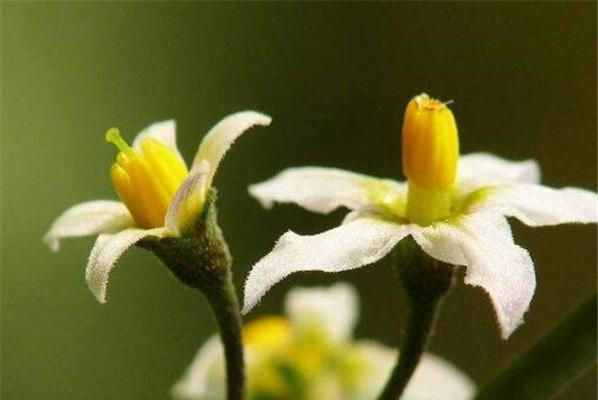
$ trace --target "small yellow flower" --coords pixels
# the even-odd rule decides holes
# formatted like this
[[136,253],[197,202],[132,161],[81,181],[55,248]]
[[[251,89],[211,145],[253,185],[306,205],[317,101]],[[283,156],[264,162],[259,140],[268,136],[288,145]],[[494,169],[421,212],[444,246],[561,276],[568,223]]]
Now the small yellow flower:
[[121,255],[131,246],[146,237],[175,237],[187,235],[203,208],[216,171],[224,155],[238,136],[254,125],[268,126],[272,118],[253,111],[245,111],[230,115],[215,125],[203,138],[189,170],[176,145],[175,123],[171,120],[153,124],[138,134],[130,147],[116,128],[110,129],[105,138],[120,150],[110,171],[110,179],[122,202],[107,200],[90,201],[73,206],[56,219],[44,238],[44,242],[55,252],[59,249],[60,239],[99,234],[88,260],[86,278],[91,291],[100,302],[105,302],[107,283],[110,272]]

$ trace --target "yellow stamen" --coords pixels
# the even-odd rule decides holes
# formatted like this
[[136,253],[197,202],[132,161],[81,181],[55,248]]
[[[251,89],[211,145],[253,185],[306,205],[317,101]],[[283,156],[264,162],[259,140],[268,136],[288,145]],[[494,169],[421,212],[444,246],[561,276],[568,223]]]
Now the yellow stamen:
[[409,219],[419,224],[426,225],[443,218],[449,217],[454,183],[456,178],[459,155],[459,143],[457,127],[453,114],[447,106],[450,102],[442,102],[425,94],[421,94],[410,101],[405,112],[402,135],[402,154],[403,172],[408,177],[409,188],[406,214]]
[[186,166],[174,152],[156,139],[146,138],[140,142],[141,151],[137,151],[130,147],[122,137],[117,128],[112,128],[106,134],[106,140],[116,145],[120,151],[117,155],[116,162],[111,168],[110,177],[116,191],[131,213],[140,228],[151,228],[163,226],[168,208],[176,192],[188,173]]

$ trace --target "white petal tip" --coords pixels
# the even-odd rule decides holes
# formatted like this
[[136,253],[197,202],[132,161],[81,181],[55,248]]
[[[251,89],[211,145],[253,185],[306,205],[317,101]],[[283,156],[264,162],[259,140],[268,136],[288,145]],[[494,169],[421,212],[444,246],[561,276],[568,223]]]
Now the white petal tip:
[[258,125],[264,126],[268,126],[272,123],[272,118],[269,116],[265,114],[255,111],[245,111],[245,114],[246,112],[248,116],[252,115],[255,119],[255,124]]
[[248,187],[248,192],[253,198],[257,200],[264,209],[268,210],[272,208],[275,202],[268,198],[268,196],[263,192],[263,188],[262,184],[253,184]]
[[254,305],[246,304],[245,304],[242,309],[241,312],[242,315],[246,315],[253,309]]
[[46,234],[43,239],[42,241],[51,251],[55,253],[59,251],[60,249],[60,243],[59,239],[56,238],[50,235],[51,234]]

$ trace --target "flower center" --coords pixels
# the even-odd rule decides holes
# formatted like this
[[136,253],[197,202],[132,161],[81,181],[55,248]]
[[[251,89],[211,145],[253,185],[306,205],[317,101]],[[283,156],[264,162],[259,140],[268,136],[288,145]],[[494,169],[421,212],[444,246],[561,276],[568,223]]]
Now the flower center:
[[457,127],[453,114],[447,106],[451,102],[444,102],[431,98],[425,93],[414,97],[406,107],[402,132],[402,157],[403,171],[408,179],[408,195],[406,215],[408,219],[422,225],[427,225],[435,221],[449,216],[453,194],[459,156],[459,143]]
[[113,185],[120,198],[130,211],[138,226],[145,229],[164,226],[165,217],[170,203],[179,187],[188,173],[187,168],[182,160],[169,148],[159,141],[153,138],[146,138],[140,142],[140,151],[131,148],[121,136],[117,128],[112,128],[106,134],[106,140],[114,144],[120,150],[110,171],[110,178]]

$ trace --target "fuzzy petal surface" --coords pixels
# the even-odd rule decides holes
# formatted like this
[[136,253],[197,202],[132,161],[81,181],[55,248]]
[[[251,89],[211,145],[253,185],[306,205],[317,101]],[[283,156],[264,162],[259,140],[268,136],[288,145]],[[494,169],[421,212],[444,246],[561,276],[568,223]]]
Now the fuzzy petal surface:
[[480,203],[480,207],[489,208],[503,215],[516,218],[530,226],[545,226],[569,223],[598,223],[598,197],[596,193],[585,189],[566,187],[568,188],[556,189],[544,186],[531,184],[512,184],[498,187],[491,189],[485,199]]
[[118,201],[102,200],[97,200],[78,204],[68,209],[55,220],[49,230],[45,235],[43,240],[45,244],[49,246],[52,251],[58,251],[60,247],[60,240],[64,238],[94,235],[101,233],[114,233],[127,228],[134,226],[134,221],[128,210],[124,204]]
[[334,168],[316,167],[299,167],[287,169],[270,179],[258,184],[250,185],[249,190],[250,194],[258,200],[264,208],[271,208],[274,203],[294,203],[310,211],[326,214],[340,207],[345,207],[352,210],[371,207],[380,202],[404,201],[406,186],[388,179],[381,179]]
[[529,307],[536,285],[534,266],[528,252],[514,243],[510,228],[504,216],[490,212],[478,212],[464,215],[448,222],[437,223],[414,232],[413,237],[426,253],[439,260],[454,265],[462,265],[466,267],[465,284],[482,287],[488,294],[494,307],[503,339],[508,338],[511,334],[523,321],[523,316]]
[[374,218],[360,218],[320,234],[303,236],[290,231],[284,234],[277,242],[272,251],[254,265],[246,280],[244,292],[244,302],[243,313],[249,312],[272,286],[294,272],[307,271],[340,272],[357,268],[374,263],[388,254],[397,243],[411,232],[409,226],[394,223]]
[[164,228],[159,228],[147,230],[134,228],[129,228],[115,234],[103,234],[99,235],[90,254],[86,270],[86,278],[89,288],[98,301],[101,303],[106,303],[106,294],[109,275],[120,257],[127,249],[142,239],[149,236],[162,236],[164,233]]
[[264,114],[253,111],[243,111],[229,115],[216,124],[206,135],[203,139],[200,145],[193,161],[192,167],[199,165],[206,160],[210,166],[210,171],[207,178],[208,187],[210,187],[214,176],[223,157],[236,139],[247,130],[255,125],[268,126],[271,122],[271,118]]
[[459,191],[464,194],[468,193],[481,187],[492,186],[501,183],[516,182],[539,183],[541,175],[538,163],[532,159],[521,161],[513,161],[501,158],[493,154],[480,152],[461,156],[458,169]]

